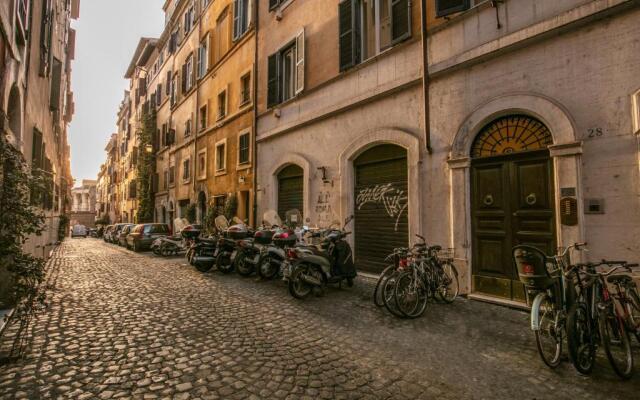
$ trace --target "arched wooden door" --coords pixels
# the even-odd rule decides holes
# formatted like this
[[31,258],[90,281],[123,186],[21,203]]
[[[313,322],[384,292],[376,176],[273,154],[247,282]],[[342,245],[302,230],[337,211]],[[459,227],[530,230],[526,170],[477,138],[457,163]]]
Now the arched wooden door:
[[408,191],[407,152],[403,147],[387,144],[376,146],[366,151],[354,160],[355,186],[355,202],[354,206],[355,214],[355,261],[358,269],[369,272],[380,273],[388,263],[384,259],[397,247],[406,247],[408,243]]
[[472,145],[471,191],[473,292],[519,301],[525,300],[523,287],[520,283],[512,259],[512,249],[514,245],[525,244],[535,246],[548,254],[554,254],[556,241],[554,207],[553,167],[547,148],[552,142],[551,133],[543,123],[534,118],[524,115],[510,115],[491,122],[480,131]]
[[277,176],[278,182],[278,215],[284,220],[287,211],[293,209],[298,209],[302,215],[304,207],[304,172],[302,168],[292,163],[280,171]]

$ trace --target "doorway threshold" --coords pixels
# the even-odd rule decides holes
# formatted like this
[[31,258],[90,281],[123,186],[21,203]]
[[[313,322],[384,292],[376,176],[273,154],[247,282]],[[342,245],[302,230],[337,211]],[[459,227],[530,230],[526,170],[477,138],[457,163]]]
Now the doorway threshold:
[[524,311],[530,311],[530,307],[525,303],[520,302],[512,300],[475,293],[470,293],[467,297],[472,300],[473,300],[499,305]]

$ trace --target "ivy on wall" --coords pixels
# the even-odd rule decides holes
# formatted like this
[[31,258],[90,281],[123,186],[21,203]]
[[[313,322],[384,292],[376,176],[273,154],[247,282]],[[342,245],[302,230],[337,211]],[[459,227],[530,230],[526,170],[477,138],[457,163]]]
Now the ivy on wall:
[[144,223],[154,222],[155,194],[153,184],[155,173],[154,137],[156,130],[156,111],[147,111],[143,114],[141,126],[137,132],[139,146],[138,147],[139,152],[137,166],[137,182],[138,200],[137,223]]
[[27,335],[31,321],[38,310],[42,309],[45,303],[45,293],[42,283],[45,276],[45,261],[23,251],[23,246],[31,235],[40,235],[45,227],[45,220],[43,212],[35,206],[51,186],[51,177],[48,173],[29,167],[21,152],[8,142],[4,133],[0,135],[0,270],[8,276],[0,296],[3,302],[0,307],[14,306],[14,315],[11,323],[17,325],[17,330],[8,360],[21,355],[26,344]]

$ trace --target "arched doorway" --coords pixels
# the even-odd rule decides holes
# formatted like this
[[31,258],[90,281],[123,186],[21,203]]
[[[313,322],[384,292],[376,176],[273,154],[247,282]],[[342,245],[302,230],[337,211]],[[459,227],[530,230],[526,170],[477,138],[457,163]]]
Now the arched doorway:
[[199,214],[198,221],[201,224],[205,223],[204,222],[207,211],[207,203],[206,194],[202,191],[200,191],[198,195],[198,216]]
[[535,246],[550,254],[554,253],[556,240],[554,206],[553,166],[547,147],[553,143],[551,132],[541,121],[526,115],[518,114],[501,117],[489,123],[478,133],[471,147],[471,195],[473,292],[519,301],[525,300],[524,288],[519,282],[512,258],[512,249],[514,245],[525,244]]
[[173,225],[174,219],[174,204],[171,200],[169,203],[169,205],[167,211],[167,221],[168,225],[171,227],[172,233],[174,229],[174,223]]
[[353,163],[355,181],[354,194],[355,202],[354,206],[355,214],[355,259],[359,269],[369,272],[379,273],[385,268],[385,258],[397,247],[406,247],[408,243],[408,177],[407,150],[399,146],[388,144],[382,144],[369,149],[356,158]]
[[281,170],[277,175],[278,185],[278,213],[280,217],[284,219],[287,211],[292,209],[296,209],[303,213],[304,201],[304,171],[299,165],[291,164]]

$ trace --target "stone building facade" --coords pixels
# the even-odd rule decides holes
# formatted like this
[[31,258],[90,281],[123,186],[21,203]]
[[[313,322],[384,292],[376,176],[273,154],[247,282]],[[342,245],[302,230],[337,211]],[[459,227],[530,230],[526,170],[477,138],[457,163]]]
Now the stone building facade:
[[51,178],[51,185],[37,201],[46,216],[46,228],[42,235],[30,238],[25,245],[26,251],[46,257],[58,238],[58,224],[60,215],[68,212],[71,187],[73,183],[70,171],[70,154],[67,139],[67,129],[74,112],[73,94],[70,89],[71,67],[75,49],[75,31],[70,25],[71,20],[79,18],[79,1],[55,0],[7,0],[0,3],[0,99],[1,120],[2,131],[16,147],[21,150],[25,158],[33,167]]
[[79,224],[88,227],[94,227],[97,213],[96,211],[97,195],[97,185],[98,181],[94,180],[82,180],[81,185],[74,187],[71,191],[71,209],[69,214],[70,226]]

